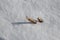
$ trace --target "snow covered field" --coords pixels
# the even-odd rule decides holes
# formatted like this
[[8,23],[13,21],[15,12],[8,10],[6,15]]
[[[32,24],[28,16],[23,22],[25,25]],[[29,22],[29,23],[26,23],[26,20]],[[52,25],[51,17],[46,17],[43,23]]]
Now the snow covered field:
[[[0,40],[60,40],[60,0],[0,0]],[[28,23],[27,19],[26,21],[26,16],[31,17],[35,19],[38,17],[40,17],[45,21],[42,23],[37,22],[37,24],[32,24]],[[14,23],[16,24],[13,24]]]

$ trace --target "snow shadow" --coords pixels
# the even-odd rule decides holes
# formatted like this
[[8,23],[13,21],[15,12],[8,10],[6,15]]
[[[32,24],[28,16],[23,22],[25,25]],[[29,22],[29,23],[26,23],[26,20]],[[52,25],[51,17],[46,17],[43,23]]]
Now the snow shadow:
[[6,40],[4,38],[0,37],[0,40]]
[[30,22],[14,22],[11,24],[33,24]]

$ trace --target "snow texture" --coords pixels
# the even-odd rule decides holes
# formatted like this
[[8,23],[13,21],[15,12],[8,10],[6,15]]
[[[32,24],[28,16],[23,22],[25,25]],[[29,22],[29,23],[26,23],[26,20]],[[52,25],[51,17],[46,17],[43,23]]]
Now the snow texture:
[[[60,0],[0,0],[0,40],[60,40]],[[26,16],[31,17],[35,19],[38,17],[41,17],[42,18],[44,22],[42,23],[37,22],[37,24],[30,24],[28,20],[27,22]]]

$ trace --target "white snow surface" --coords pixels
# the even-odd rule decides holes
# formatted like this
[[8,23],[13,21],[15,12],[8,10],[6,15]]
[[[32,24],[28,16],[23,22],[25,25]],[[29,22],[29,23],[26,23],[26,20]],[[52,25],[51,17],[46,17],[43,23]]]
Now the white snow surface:
[[[0,40],[60,40],[60,0],[0,0]],[[44,22],[42,23],[37,22],[37,24],[33,24],[27,23],[30,21],[27,21],[26,16],[31,17],[35,19],[38,17],[41,17],[42,18]]]

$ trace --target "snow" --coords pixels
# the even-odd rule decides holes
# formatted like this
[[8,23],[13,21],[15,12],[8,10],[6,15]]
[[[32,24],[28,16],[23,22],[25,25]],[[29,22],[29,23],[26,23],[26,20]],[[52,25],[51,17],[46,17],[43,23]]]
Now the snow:
[[[60,40],[60,0],[0,0],[0,40]],[[42,18],[44,22],[42,23],[37,22],[37,24],[31,24],[26,18],[26,16],[31,17],[37,20],[37,19],[35,18],[40,17]]]

